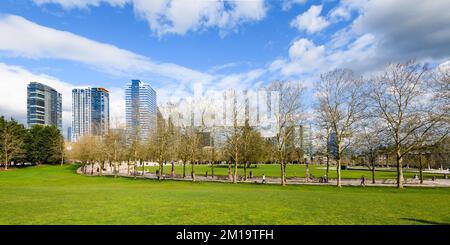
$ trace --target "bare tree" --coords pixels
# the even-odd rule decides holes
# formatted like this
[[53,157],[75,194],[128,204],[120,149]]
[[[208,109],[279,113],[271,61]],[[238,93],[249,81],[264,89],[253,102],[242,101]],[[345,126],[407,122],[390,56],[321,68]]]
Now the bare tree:
[[237,183],[238,171],[238,166],[241,160],[242,162],[241,155],[242,151],[241,146],[242,146],[243,130],[243,125],[242,125],[244,118],[243,113],[244,115],[245,106],[236,91],[232,90],[228,94],[232,98],[228,98],[229,103],[228,103],[231,108],[229,111],[231,114],[231,123],[232,125],[228,127],[227,139],[226,144],[226,151],[229,157],[233,160],[234,164],[234,168],[232,176],[233,178],[233,183]]
[[158,109],[157,126],[157,130],[156,134],[154,138],[150,144],[150,146],[153,150],[154,154],[153,154],[159,165],[159,174],[158,179],[162,179],[163,175],[164,168],[164,164],[171,158],[172,154],[172,149],[171,151],[170,146],[173,142],[174,136],[174,128],[169,116],[169,120],[165,120],[162,115]]
[[295,146],[293,141],[295,126],[300,124],[303,108],[301,99],[304,93],[304,88],[299,82],[275,81],[269,85],[269,91],[277,97],[278,106],[274,104],[275,108],[271,108],[275,119],[275,157],[279,164],[281,169],[280,173],[281,181],[281,185],[286,185],[286,165],[290,156],[294,151]]
[[386,133],[380,122],[375,118],[371,117],[367,117],[361,124],[361,126],[355,136],[355,144],[358,149],[368,164],[368,167],[371,172],[372,178],[372,183],[375,184],[376,182],[375,178],[376,164],[379,156],[386,151]]
[[349,139],[358,122],[363,118],[363,113],[365,109],[363,83],[362,78],[356,77],[351,70],[345,69],[338,69],[321,75],[321,79],[317,86],[317,98],[318,102],[316,110],[319,118],[325,125],[329,125],[331,129],[331,134],[334,141],[335,152],[334,156],[336,161],[337,179],[337,186],[341,188],[341,161],[343,153],[349,146]]
[[432,91],[430,91],[428,74],[429,69],[425,66],[418,65],[413,61],[408,62],[388,65],[383,74],[375,77],[371,81],[373,85],[370,94],[371,104],[376,114],[384,123],[387,128],[396,158],[397,172],[397,188],[403,188],[403,160],[405,155],[409,153],[433,133],[433,129],[441,125],[445,112],[438,109],[443,107],[435,104],[437,103],[432,98]]

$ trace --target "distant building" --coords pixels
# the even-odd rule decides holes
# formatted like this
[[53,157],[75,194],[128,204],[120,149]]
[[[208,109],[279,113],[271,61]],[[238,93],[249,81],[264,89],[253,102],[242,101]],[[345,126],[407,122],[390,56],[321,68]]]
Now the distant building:
[[72,141],[77,141],[79,137],[86,135],[101,136],[107,133],[109,129],[109,91],[103,88],[87,88],[83,89],[72,89]]
[[139,80],[133,80],[125,86],[126,114],[126,127],[127,131],[132,137],[136,137],[140,140],[146,140],[156,133],[157,125],[157,103],[156,92],[150,85]]
[[66,141],[70,141],[69,142],[73,140],[71,140],[72,138],[72,127],[68,127],[67,130],[67,132]]
[[312,156],[313,152],[312,136],[311,127],[310,125],[300,125],[294,127],[294,135],[293,133],[294,139],[294,146],[303,150],[305,155],[305,157],[309,158]]
[[62,98],[61,94],[51,87],[37,82],[31,82],[27,88],[27,118],[28,128],[38,124],[43,125],[51,125],[57,127],[61,132],[62,128]]

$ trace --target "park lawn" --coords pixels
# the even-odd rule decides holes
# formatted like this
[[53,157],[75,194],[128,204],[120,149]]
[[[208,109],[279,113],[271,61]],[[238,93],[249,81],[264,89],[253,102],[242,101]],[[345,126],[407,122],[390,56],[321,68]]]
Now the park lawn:
[[287,186],[252,184],[210,183],[196,183],[180,181],[164,181],[124,178],[80,176],[76,174],[76,165],[61,166],[39,166],[0,172],[0,202],[2,207],[0,213],[0,224],[450,224],[450,188],[407,188],[402,190],[386,187],[344,187],[340,189],[332,186]]
[[[253,176],[261,176],[264,174],[268,177],[280,177],[280,164],[258,164],[253,166],[251,169],[247,168],[247,176],[252,169]],[[368,179],[370,179],[372,175],[371,171],[368,168],[364,170],[341,170],[341,178],[346,179],[358,179],[364,176]],[[305,177],[305,165],[301,164],[288,164],[286,170],[287,177]],[[396,179],[397,173],[395,167],[388,170],[380,170],[376,171],[375,176],[376,179]],[[310,174],[318,178],[326,174],[326,166],[310,165],[309,168]],[[195,169],[196,175],[205,175],[207,170],[209,175],[211,175],[211,165],[195,165]],[[214,165],[214,174],[217,175],[228,176],[228,165]],[[404,177],[410,179],[414,178],[414,175],[419,173],[410,171],[413,169],[404,169]],[[330,166],[329,171],[329,178],[335,179],[337,175],[335,166]],[[434,176],[437,178],[443,178],[442,175],[423,173],[425,179],[430,179]],[[179,165],[175,165],[175,174],[183,174],[183,166]],[[145,169],[150,172],[155,172],[158,168],[158,166],[146,166]],[[167,163],[164,167],[164,173],[170,174],[171,170],[171,165]],[[187,164],[186,167],[186,175],[190,175],[192,166]],[[243,167],[239,167],[238,170],[239,175],[244,175],[244,171]],[[142,167],[138,167],[137,170],[142,171]],[[234,169],[232,165],[232,172]]]

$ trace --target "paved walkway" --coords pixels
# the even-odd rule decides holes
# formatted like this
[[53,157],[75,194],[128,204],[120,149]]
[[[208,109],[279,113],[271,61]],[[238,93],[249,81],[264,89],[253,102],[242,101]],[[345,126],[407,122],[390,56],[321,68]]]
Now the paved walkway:
[[[408,179],[404,186],[417,187],[450,187],[450,179],[436,179],[435,181],[429,180],[424,180],[423,184],[420,184],[419,180]],[[116,175],[123,177],[153,179],[158,179],[158,177],[155,173],[145,172],[143,176],[142,171],[138,171],[135,177],[130,167],[130,174],[128,174],[128,167],[122,164],[119,168],[119,173]],[[288,185],[336,185],[337,181],[334,179],[329,179],[329,183],[321,183],[317,180],[307,180],[304,178],[290,178],[286,180]],[[203,175],[196,175],[195,178],[196,181],[229,183],[233,180],[228,180],[228,176],[214,176],[214,179],[210,176],[207,177]],[[366,179],[366,186],[396,186],[396,179],[378,179],[374,185],[370,179]],[[189,174],[184,178],[178,174],[175,177],[171,177],[170,174],[165,174],[162,179],[182,181],[192,181],[191,175]],[[341,184],[344,186],[361,186],[360,179],[341,179]],[[89,176],[99,176],[101,174],[96,171],[98,166],[94,166],[93,175],[91,175],[91,166],[86,166],[86,174],[83,173],[81,166],[77,171],[77,173]],[[262,177],[254,177],[245,181],[242,179],[237,182],[241,183],[249,183],[262,184]],[[280,184],[280,178],[266,177],[266,184]],[[103,173],[104,176],[114,176],[113,169],[110,169],[108,165]]]

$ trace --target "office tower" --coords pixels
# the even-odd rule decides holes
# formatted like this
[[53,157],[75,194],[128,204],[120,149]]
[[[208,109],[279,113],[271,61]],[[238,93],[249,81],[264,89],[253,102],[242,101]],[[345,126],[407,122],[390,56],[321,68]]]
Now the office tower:
[[103,88],[87,88],[83,89],[72,89],[72,141],[77,141],[79,137],[86,135],[101,136],[107,133],[109,129],[109,91]]
[[27,119],[28,127],[38,124],[45,125],[51,125],[57,127],[61,132],[62,128],[62,98],[61,94],[54,89],[46,85],[36,82],[31,82],[27,88]]
[[156,133],[157,121],[157,114],[156,93],[154,89],[152,89],[150,85],[138,80],[133,80],[125,86],[126,106],[126,126],[128,132],[132,138],[140,140],[146,140]]

